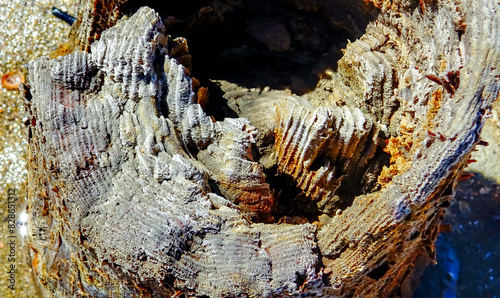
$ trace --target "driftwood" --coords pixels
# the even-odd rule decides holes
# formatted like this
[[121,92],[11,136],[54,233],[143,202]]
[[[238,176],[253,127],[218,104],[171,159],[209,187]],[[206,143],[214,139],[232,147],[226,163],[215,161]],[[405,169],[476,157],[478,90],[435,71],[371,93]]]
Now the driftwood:
[[[497,2],[484,0],[470,1],[372,1],[381,11],[360,39],[348,44],[335,72],[318,84],[317,90],[299,97],[283,91],[240,90],[228,83],[220,83],[228,107],[232,107],[239,117],[214,119],[196,99],[189,71],[170,55],[173,51],[163,20],[152,9],[144,7],[101,33],[84,34],[76,29],[74,36],[86,36],[78,44],[84,49],[56,59],[40,58],[29,65],[30,76],[24,90],[29,119],[29,187],[30,241],[35,275],[47,294],[60,297],[89,295],[97,297],[160,296],[298,296],[304,294],[326,296],[408,296],[414,288],[418,272],[435,259],[434,243],[444,211],[452,198],[452,189],[476,143],[480,141],[479,133],[499,90],[500,13]],[[296,204],[303,214],[279,213],[281,199],[277,190],[294,187]],[[314,11],[323,1],[289,1],[301,9]],[[328,99],[316,92],[323,87],[333,91]],[[108,27],[122,13],[109,14]],[[81,15],[76,23],[93,25]],[[283,179],[271,182],[271,171]]]

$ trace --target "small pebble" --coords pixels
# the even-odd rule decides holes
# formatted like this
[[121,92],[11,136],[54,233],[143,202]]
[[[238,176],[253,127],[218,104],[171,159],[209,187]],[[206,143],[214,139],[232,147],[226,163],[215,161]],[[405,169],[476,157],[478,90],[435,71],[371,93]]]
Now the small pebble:
[[20,71],[14,70],[15,71],[10,71],[3,75],[1,79],[1,83],[3,87],[10,90],[14,90],[19,88],[20,84],[25,82],[24,76],[23,75]]

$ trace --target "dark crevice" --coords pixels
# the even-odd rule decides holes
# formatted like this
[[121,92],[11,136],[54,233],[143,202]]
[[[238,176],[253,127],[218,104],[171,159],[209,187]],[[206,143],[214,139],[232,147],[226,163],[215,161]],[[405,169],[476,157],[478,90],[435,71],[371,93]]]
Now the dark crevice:
[[387,261],[384,261],[383,263],[369,273],[368,272],[368,277],[370,277],[372,279],[377,280],[383,277],[387,272],[390,268],[390,267]]
[[221,192],[217,182],[215,180],[211,179],[208,180],[208,185],[210,189],[210,193],[211,192],[222,197],[224,197]]
[[[272,167],[264,170],[266,177],[266,182],[269,184],[270,188],[274,194],[275,201],[275,205],[273,209],[272,214],[276,220],[278,220],[286,216],[308,216],[299,207],[298,200],[302,199],[305,200],[305,196],[302,192],[288,176],[277,174],[277,166]],[[313,216],[311,213],[309,216]]]
[[453,183],[449,183],[448,185],[442,194],[442,196],[449,196],[453,195]]
[[259,162],[261,155],[258,148],[257,148],[256,144],[252,144],[250,149],[251,149],[252,160],[256,162]]
[[209,91],[210,99],[205,111],[207,114],[212,116],[217,121],[222,121],[226,118],[238,118],[238,114],[229,107],[226,99],[223,98],[224,93],[221,89],[219,84],[210,80],[206,78],[200,78],[200,84],[207,87]]
[[86,241],[88,241],[88,238],[87,237],[83,235],[84,234],[80,232],[80,244],[82,244]]
[[325,167],[327,168],[331,165],[331,161],[325,153],[320,153],[322,154],[318,155],[311,165],[309,170],[312,171],[318,171],[321,167]]
[[[157,53],[155,60],[153,64],[154,65],[155,65],[154,71],[158,78],[158,80],[166,80],[165,72],[163,66],[164,66],[165,58],[164,56]],[[156,103],[156,107],[159,114],[165,117],[168,117],[168,106],[166,100],[157,100]],[[166,98],[166,96],[168,92],[167,86],[163,84],[162,89],[160,92],[160,98]]]
[[447,208],[451,206],[451,201],[449,200],[444,200],[440,205],[439,207],[442,208]]
[[411,241],[415,240],[416,239],[417,239],[420,234],[419,231],[414,231],[416,232],[413,232],[409,239]]

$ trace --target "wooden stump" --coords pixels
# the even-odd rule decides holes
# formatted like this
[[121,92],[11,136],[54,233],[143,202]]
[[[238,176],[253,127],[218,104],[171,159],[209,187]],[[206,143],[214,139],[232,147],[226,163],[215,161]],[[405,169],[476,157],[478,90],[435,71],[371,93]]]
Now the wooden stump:
[[[369,16],[375,17],[358,40],[348,43],[337,69],[318,82],[316,89],[299,96],[287,91],[250,88],[219,80],[221,97],[207,103],[197,80],[191,78],[185,41],[169,37],[168,29],[183,27],[188,32],[195,32],[202,22],[223,23],[217,0],[185,20],[162,19],[152,8],[143,7],[114,24],[117,18],[140,4],[133,1],[116,1],[103,8],[100,1],[83,1],[73,35],[80,50],[56,59],[40,58],[30,64],[30,75],[24,91],[29,118],[29,185],[30,239],[35,275],[49,296],[170,296],[175,295],[221,297],[232,296],[410,296],[422,268],[435,260],[434,243],[444,211],[452,199],[454,183],[461,175],[471,151],[480,140],[479,134],[499,91],[500,13],[498,3],[491,1],[361,1],[344,7],[352,16],[336,23],[331,1],[287,1],[284,9],[306,14],[316,13],[350,32],[359,32]],[[256,55],[280,60],[287,49],[287,38],[279,46],[262,37],[257,41],[268,47]],[[235,9],[248,4],[236,1],[221,1]],[[248,23],[255,29],[254,23],[276,24],[268,20],[255,19]],[[286,59],[300,60],[295,53]],[[159,11],[164,18],[169,11]]]

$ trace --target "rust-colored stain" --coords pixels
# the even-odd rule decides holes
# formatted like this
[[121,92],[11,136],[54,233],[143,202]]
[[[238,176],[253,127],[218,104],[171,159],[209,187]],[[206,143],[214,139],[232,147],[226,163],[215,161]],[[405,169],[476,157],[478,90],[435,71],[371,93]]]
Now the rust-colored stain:
[[386,142],[386,146],[383,150],[391,155],[389,168],[385,165],[378,179],[378,183],[382,185],[387,183],[391,181],[393,177],[405,171],[411,167],[411,160],[408,159],[407,155],[410,151],[413,145],[413,137],[409,134],[405,134],[389,138]]
[[50,58],[55,58],[60,56],[64,56],[71,53],[74,49],[74,45],[67,43],[62,43],[64,44],[60,44],[56,50],[49,54]]
[[433,126],[432,122],[433,120],[436,116],[438,112],[441,107],[441,102],[443,97],[442,90],[443,89],[439,88],[438,89],[431,93],[431,97],[429,102],[429,106],[427,114],[427,119],[429,122],[429,126],[431,127]]
[[200,87],[197,91],[197,103],[200,104],[200,105],[205,112],[206,108],[206,107],[209,101],[209,95],[208,88],[206,87]]

